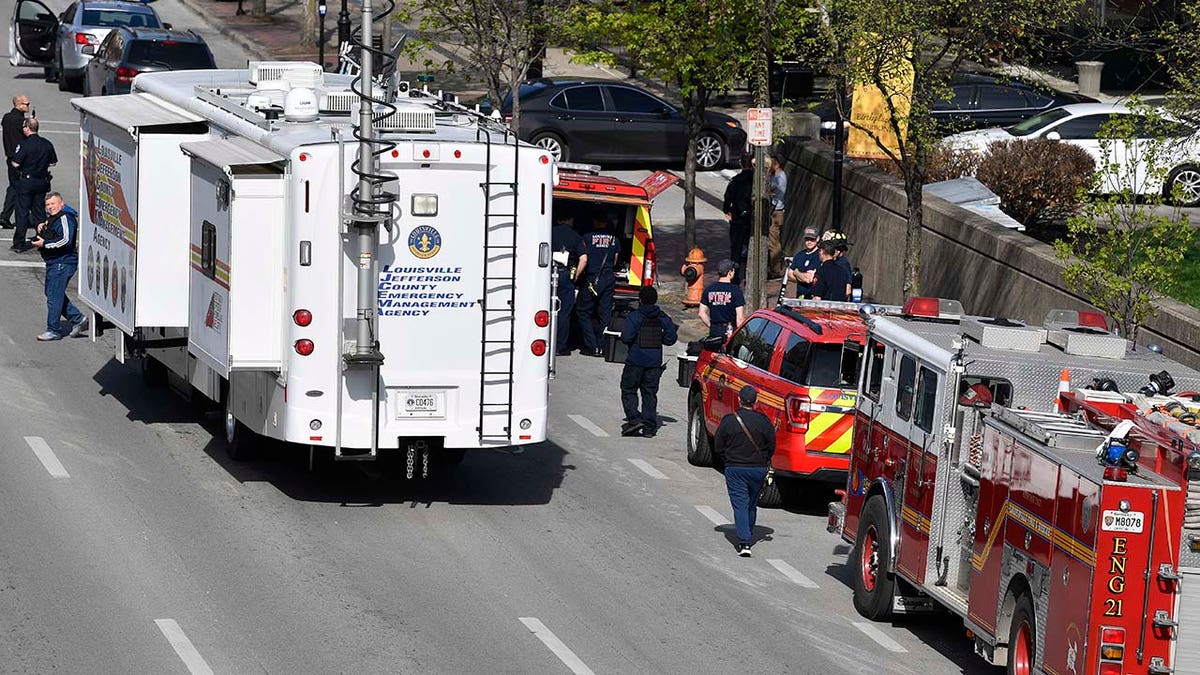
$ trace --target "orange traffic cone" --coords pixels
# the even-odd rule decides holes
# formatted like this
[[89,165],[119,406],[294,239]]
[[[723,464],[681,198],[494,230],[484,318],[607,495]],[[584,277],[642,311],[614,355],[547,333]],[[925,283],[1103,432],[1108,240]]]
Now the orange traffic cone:
[[1062,401],[1062,394],[1067,393],[1071,391],[1070,382],[1070,374],[1068,369],[1063,369],[1060,375],[1060,379],[1058,387],[1058,395],[1055,401],[1055,410],[1058,412],[1064,412],[1064,407]]

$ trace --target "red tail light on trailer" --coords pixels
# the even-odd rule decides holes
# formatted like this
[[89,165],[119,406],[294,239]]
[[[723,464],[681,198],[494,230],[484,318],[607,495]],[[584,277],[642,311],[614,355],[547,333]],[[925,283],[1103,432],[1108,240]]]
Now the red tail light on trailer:
[[548,311],[544,310],[541,310],[535,313],[534,322],[537,327],[547,327],[550,322],[550,316]]
[[306,339],[296,340],[294,344],[294,348],[297,353],[303,356],[307,356],[312,354],[315,348],[313,341]]
[[539,340],[532,341],[531,347],[531,351],[534,355],[539,357],[544,356],[547,350],[547,344],[545,340]]
[[310,326],[312,319],[312,315],[310,311],[305,309],[299,309],[294,312],[293,317],[294,323],[299,326],[303,327]]

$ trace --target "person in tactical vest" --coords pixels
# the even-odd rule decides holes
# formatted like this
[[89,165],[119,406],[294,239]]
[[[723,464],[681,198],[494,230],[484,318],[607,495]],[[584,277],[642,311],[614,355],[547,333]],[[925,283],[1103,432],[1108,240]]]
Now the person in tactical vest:
[[[657,408],[657,395],[661,376],[664,370],[662,347],[675,344],[678,330],[672,321],[657,305],[657,293],[654,287],[646,286],[639,290],[640,306],[626,317],[620,339],[629,347],[620,382],[621,399],[625,415],[625,422],[622,427],[622,436],[635,436],[654,437],[658,427]],[[638,408],[639,391],[641,396],[641,412]]]

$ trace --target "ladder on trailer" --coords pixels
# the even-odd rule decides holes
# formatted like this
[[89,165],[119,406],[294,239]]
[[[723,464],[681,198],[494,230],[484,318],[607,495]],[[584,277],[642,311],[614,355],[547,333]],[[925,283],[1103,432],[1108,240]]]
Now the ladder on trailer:
[[[512,438],[513,369],[515,350],[517,249],[519,142],[515,133],[505,127],[499,144],[492,139],[492,130],[481,125],[477,132],[477,140],[486,144],[485,180],[480,184],[484,198],[484,232],[481,309],[482,313],[481,364],[478,435],[481,443],[508,444]],[[497,177],[493,163],[503,161],[510,146],[512,151],[511,180],[504,180],[503,170]]]

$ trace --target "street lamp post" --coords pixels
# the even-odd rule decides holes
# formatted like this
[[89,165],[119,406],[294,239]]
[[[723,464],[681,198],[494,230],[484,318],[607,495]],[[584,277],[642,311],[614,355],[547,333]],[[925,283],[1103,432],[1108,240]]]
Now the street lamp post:
[[351,33],[351,29],[350,16],[347,4],[348,0],[341,0],[341,9],[339,15],[337,24],[338,28],[338,41],[339,55],[342,54],[346,44],[350,41]]
[[327,12],[327,7],[326,0],[319,0],[318,4],[319,24],[318,46],[319,52],[319,63],[323,71],[326,69],[325,56],[325,46],[326,40],[325,23],[325,19]]

